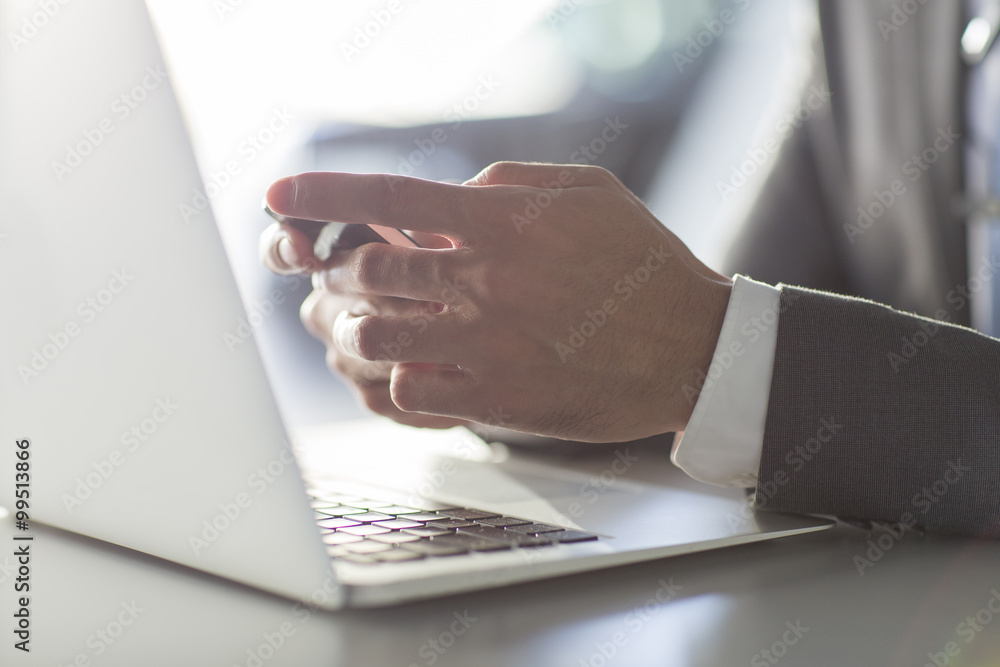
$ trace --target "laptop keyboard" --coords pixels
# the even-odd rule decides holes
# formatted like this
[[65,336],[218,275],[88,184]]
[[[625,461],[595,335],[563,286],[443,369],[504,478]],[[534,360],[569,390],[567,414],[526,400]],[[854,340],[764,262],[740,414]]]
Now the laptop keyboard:
[[541,548],[558,544],[590,541],[598,539],[596,535],[543,523],[464,507],[447,507],[431,510],[385,502],[370,498],[311,490],[310,501],[328,553],[331,557],[355,563],[406,562],[425,558],[452,556],[477,552],[490,552],[521,548]]

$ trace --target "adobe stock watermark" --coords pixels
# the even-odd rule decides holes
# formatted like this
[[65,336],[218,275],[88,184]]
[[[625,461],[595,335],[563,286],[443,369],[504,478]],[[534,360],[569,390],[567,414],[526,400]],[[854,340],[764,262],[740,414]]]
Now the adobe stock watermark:
[[313,590],[303,601],[295,602],[289,610],[289,619],[279,623],[271,630],[260,633],[260,639],[246,649],[242,657],[233,663],[235,667],[262,667],[277,655],[280,650],[289,644],[301,626],[309,622],[313,616],[332,600],[340,598],[342,590],[338,582],[332,574],[325,577],[322,583]]
[[751,667],[765,667],[776,665],[786,655],[792,647],[799,643],[810,629],[803,625],[800,619],[793,621],[786,621],[785,628],[780,638],[776,640],[768,647],[755,654],[750,661]]
[[229,160],[219,169],[210,170],[205,176],[204,188],[195,188],[189,201],[178,203],[178,214],[185,223],[190,223],[192,219],[207,209],[212,201],[231,185],[235,178],[242,174],[244,168],[252,162],[277,139],[277,137],[289,127],[296,116],[285,107],[274,107],[269,117],[257,131],[247,135],[237,147],[237,155]]
[[[488,409],[488,416],[483,423],[473,424],[467,427],[468,431],[458,430],[458,436],[451,449],[451,456],[463,460],[476,460],[476,454],[480,444],[475,438],[477,436],[486,442],[493,429],[504,427],[513,416],[505,413],[502,406]],[[445,457],[438,468],[424,472],[420,480],[407,489],[408,493],[407,504],[416,507],[421,507],[429,500],[433,500],[438,492],[445,486],[448,480],[460,472],[459,464]]]
[[17,574],[17,565],[10,556],[5,556],[2,562],[0,562],[0,584],[5,584],[13,575]]
[[908,192],[907,182],[915,183],[946,153],[957,143],[961,136],[953,130],[952,125],[945,128],[938,128],[936,138],[918,154],[914,155],[901,166],[901,177],[894,179],[885,190],[873,190],[873,198],[867,205],[861,204],[857,210],[858,217],[856,224],[844,223],[843,228],[851,244],[856,243],[857,238],[863,235],[891,208]]
[[546,17],[547,22],[550,28],[557,28],[564,22],[578,11],[580,7],[586,4],[587,0],[559,0],[556,6],[547,12]]
[[[449,127],[439,126],[430,131],[425,137],[416,139],[413,142],[416,148],[405,156],[400,156],[396,171],[399,175],[410,176],[433,155],[439,147],[446,143],[457,129],[488,99],[503,85],[493,74],[478,77],[476,86],[470,94],[457,101],[444,112],[442,119]],[[390,186],[394,186],[396,181],[390,179]]]
[[735,23],[739,15],[746,11],[751,4],[751,0],[731,0],[736,10],[728,8],[722,9],[716,17],[703,21],[703,29],[687,38],[686,47],[683,51],[675,51],[671,57],[681,74],[684,68],[699,59],[715,41],[722,36],[728,27]]
[[187,541],[196,556],[215,543],[252,507],[255,499],[263,494],[293,465],[295,460],[293,454],[286,446],[279,455],[258,468],[247,477],[246,484],[247,489],[239,492],[229,499],[218,504],[218,512],[212,517],[203,521],[198,532],[189,534]]
[[[296,602],[291,609],[291,614],[301,625],[309,621],[315,613],[332,600],[340,597],[342,593],[341,583],[332,575],[325,577],[321,585],[317,586],[304,601]],[[252,664],[247,667],[257,667]]]
[[[562,170],[553,181],[542,183],[542,187],[534,197],[525,197],[525,209],[520,213],[511,213],[511,220],[518,234],[522,234],[525,228],[534,223],[549,206],[561,195],[563,190],[573,183],[572,173],[567,170]],[[620,120],[620,115],[612,118],[606,116],[602,130],[590,141],[581,145],[569,155],[569,163],[581,165],[590,165],[613,144],[630,125]]]
[[291,637],[296,634],[297,629],[291,621],[284,621],[271,631],[260,633],[261,641],[254,646],[247,648],[245,655],[245,660],[235,664],[236,667],[261,667],[275,656],[279,650],[283,648]]
[[522,234],[525,228],[529,226],[540,217],[541,213],[560,197],[565,188],[570,186],[574,180],[570,171],[561,169],[556,178],[548,182],[542,182],[542,186],[534,196],[525,196],[525,209],[520,213],[511,213],[511,220],[518,234]]
[[217,17],[220,21],[224,21],[231,14],[246,4],[246,0],[213,0],[212,7],[215,12]]
[[72,0],[38,0],[37,5],[38,9],[23,17],[16,29],[8,32],[7,37],[12,51],[16,53],[38,35],[61,12],[63,7],[69,5]]
[[[902,338],[902,344],[898,350],[887,352],[887,359],[894,372],[898,374],[906,366],[920,353],[940,331],[942,326],[952,321],[952,314],[940,307],[934,314],[934,319],[921,318],[918,325],[920,329]],[[974,295],[982,290],[989,284],[1000,269],[1000,262],[994,253],[988,258],[984,258],[967,283],[957,285],[945,295],[946,302],[954,306],[954,313],[960,312],[970,303]]]
[[[471,615],[468,609],[460,613],[457,611],[453,612],[449,626],[435,637],[430,638],[418,648],[417,655],[424,660],[423,664],[429,666],[436,664],[445,653],[456,644],[459,638],[465,635],[479,619]],[[412,661],[408,667],[421,667],[418,663]]]
[[110,105],[110,115],[106,116],[93,125],[84,129],[81,133],[82,137],[73,143],[66,145],[62,161],[53,159],[51,166],[56,179],[60,183],[84,163],[110,135],[137,110],[144,101],[167,80],[167,73],[162,64],[147,66],[141,79],[132,87],[115,98]]
[[359,56],[377,39],[381,36],[383,32],[403,10],[403,3],[399,0],[389,0],[383,8],[374,9],[369,13],[370,19],[362,25],[355,27],[353,37],[350,41],[341,41],[340,50],[347,63],[351,63],[353,59]]
[[222,341],[230,353],[237,351],[246,342],[253,337],[253,331],[258,329],[276,313],[279,306],[287,300],[287,294],[298,290],[301,285],[306,283],[306,279],[299,275],[283,276],[288,290],[276,289],[271,290],[265,298],[260,300],[253,300],[247,310],[246,316],[237,316],[234,329],[223,332]]
[[665,266],[667,260],[674,255],[661,244],[658,248],[648,247],[644,261],[632,271],[622,276],[613,287],[614,296],[610,296],[594,309],[585,311],[584,319],[579,325],[570,327],[568,337],[565,343],[561,341],[555,343],[555,350],[564,365],[570,356],[576,353],[606,325],[610,318],[619,311],[621,305],[629,301],[635,293],[642,289],[651,279],[655,273]]
[[832,94],[826,84],[812,86],[798,106],[781,117],[775,123],[773,134],[759,145],[748,150],[745,159],[738,165],[733,167],[728,180],[716,182],[716,188],[723,202],[748,183],[780,150],[784,142],[792,133],[800,128],[817,112],[829,103]]
[[844,426],[833,417],[819,417],[815,436],[806,439],[801,445],[797,445],[785,455],[785,468],[776,469],[768,480],[748,479],[743,480],[744,486],[756,488],[754,495],[742,503],[738,515],[731,512],[727,513],[727,520],[730,529],[734,532],[744,530],[749,527],[749,523],[753,518],[753,508],[766,508],[767,503],[777,495],[781,488],[787,486],[798,472],[814,459]]
[[[65,667],[88,667],[92,664],[92,660],[100,657],[110,650],[113,645],[118,642],[128,629],[132,627],[147,610],[134,599],[128,602],[122,601],[120,608],[110,621],[98,628],[86,638],[85,644],[88,651],[82,651],[76,654],[71,660],[67,662]],[[64,667],[61,663],[57,667]]]
[[[411,329],[399,331],[395,338],[378,344],[378,351],[369,361],[376,362],[393,362],[399,359],[403,351],[413,345],[417,338],[425,333],[430,324],[432,315],[428,314],[419,314],[408,317],[407,323]],[[438,302],[446,306],[455,303],[458,299],[470,287],[457,279],[444,279],[440,289]],[[380,380],[380,370],[371,364],[367,364],[363,372],[364,378],[370,382]]]
[[[900,540],[907,531],[914,532],[919,522],[914,512],[906,511],[900,517],[895,530],[889,525],[883,526],[885,532],[878,536],[870,538],[866,544],[867,548],[863,555],[857,553],[852,560],[860,576],[864,577],[866,570],[871,568],[887,554]],[[960,456],[954,461],[947,461],[947,468],[936,481],[925,486],[911,498],[911,505],[921,515],[925,515],[933,509],[964,476],[972,471],[971,467],[964,464]]]
[[68,514],[72,514],[94,495],[115,473],[126,462],[128,455],[133,454],[143,447],[176,412],[181,407],[169,397],[157,398],[152,409],[145,417],[122,432],[119,438],[121,449],[115,448],[102,460],[94,462],[91,466],[93,470],[81,477],[76,477],[73,491],[61,493],[60,498]]
[[604,126],[598,134],[588,142],[580,145],[575,151],[570,154],[569,162],[574,164],[585,165],[593,164],[601,154],[607,150],[608,146],[616,141],[629,126],[620,120],[620,115],[613,118],[609,117],[604,118]]
[[[966,646],[974,641],[978,635],[987,629],[996,617],[1000,615],[1000,591],[995,587],[989,591],[990,596],[982,607],[974,613],[966,616],[955,628],[955,634],[963,639]],[[956,641],[948,641],[941,651],[934,651],[926,653],[928,660],[923,667],[948,667],[953,664],[953,659],[960,655],[963,646]],[[954,661],[955,666],[964,661]]]
[[927,0],[903,0],[898,3],[893,3],[891,11],[887,19],[879,19],[876,24],[884,41],[888,41],[891,37],[910,21],[913,16],[929,1]]
[[674,583],[672,577],[665,581],[662,577],[657,581],[658,587],[653,595],[642,604],[635,607],[624,616],[622,621],[625,629],[617,631],[605,640],[593,642],[594,650],[587,658],[580,658],[578,663],[579,667],[605,667],[613,662],[623,647],[627,645],[632,638],[640,633],[656,616],[661,611],[663,606],[677,597],[683,589],[682,585]]
[[756,315],[750,317],[738,328],[743,340],[733,340],[726,349],[715,351],[708,370],[696,369],[694,384],[686,383],[682,386],[682,392],[690,405],[695,405],[702,391],[719,381],[763,336],[777,326],[781,314],[785,312],[799,299],[799,295],[791,292],[781,294],[777,308],[766,308]]
[[[574,500],[567,505],[565,515],[557,511],[553,514],[551,521],[555,524],[565,527],[571,527],[595,504],[605,496],[633,466],[639,462],[640,458],[632,454],[629,448],[615,450],[611,463],[602,472],[591,476],[581,484],[577,492],[580,500]],[[526,563],[531,564],[545,552],[534,548],[518,548],[518,553]]]
[[79,302],[75,311],[79,319],[70,319],[57,330],[47,335],[47,341],[38,348],[30,350],[28,363],[17,364],[16,370],[24,386],[40,376],[83,332],[86,326],[90,324],[120,296],[134,280],[134,276],[129,273],[127,267],[114,271],[106,286]]

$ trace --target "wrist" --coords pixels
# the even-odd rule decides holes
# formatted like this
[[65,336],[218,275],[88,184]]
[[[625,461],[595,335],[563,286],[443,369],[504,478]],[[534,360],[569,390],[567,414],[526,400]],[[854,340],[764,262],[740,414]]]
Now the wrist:
[[673,370],[671,386],[673,391],[669,405],[669,414],[672,420],[669,430],[681,432],[686,428],[702,390],[710,376],[712,364],[727,312],[733,287],[733,279],[715,273],[708,278],[693,305],[690,315],[690,336],[683,343],[680,361]]

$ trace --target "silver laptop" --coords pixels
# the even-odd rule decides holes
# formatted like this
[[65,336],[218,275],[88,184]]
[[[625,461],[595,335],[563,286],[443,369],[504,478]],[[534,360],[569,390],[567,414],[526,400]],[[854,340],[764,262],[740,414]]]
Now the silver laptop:
[[[28,522],[38,522],[104,540],[326,609],[381,605],[821,530],[831,524],[823,519],[751,512],[739,500],[618,480],[593,499],[572,473],[539,463],[516,462],[464,429],[432,434],[376,420],[312,430],[296,453],[282,424],[253,340],[234,347],[229,339],[247,317],[210,210],[193,218],[181,213],[204,189],[144,3],[133,0],[95,0],[66,6],[30,31],[20,29],[40,9],[34,1],[0,3],[0,28],[24,38],[0,49],[0,299],[0,426],[5,470],[12,470],[16,451],[29,462],[20,495]],[[0,504],[13,509],[16,491],[8,473],[0,487]],[[607,472],[616,475],[627,469],[629,450],[624,447]]]

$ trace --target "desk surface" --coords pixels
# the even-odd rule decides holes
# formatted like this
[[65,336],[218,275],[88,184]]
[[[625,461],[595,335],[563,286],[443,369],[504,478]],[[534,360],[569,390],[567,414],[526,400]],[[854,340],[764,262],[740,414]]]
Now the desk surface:
[[[830,531],[377,610],[306,614],[294,609],[294,603],[124,549],[53,530],[34,529],[32,572],[32,651],[29,656],[13,649],[14,548],[0,549],[1,664],[153,667],[182,665],[253,666],[533,666],[796,665],[922,666],[927,665],[1000,665],[1000,542],[905,534],[898,538],[839,526]],[[581,470],[602,470],[611,451],[593,447],[581,454],[545,453]],[[647,481],[679,485],[696,484],[670,468],[664,451],[661,467],[649,466],[631,473]],[[13,545],[13,524],[0,520],[0,545]],[[664,583],[675,586],[674,598],[662,604],[656,597]]]

